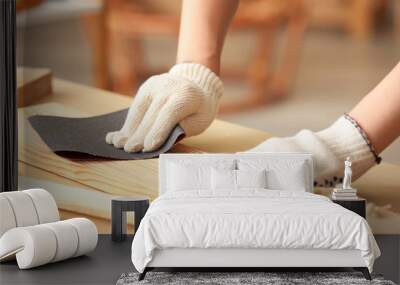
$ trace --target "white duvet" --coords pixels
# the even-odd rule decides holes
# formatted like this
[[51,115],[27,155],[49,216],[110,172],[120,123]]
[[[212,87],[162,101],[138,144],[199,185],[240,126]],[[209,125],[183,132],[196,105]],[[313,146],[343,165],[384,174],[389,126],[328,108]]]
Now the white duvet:
[[141,273],[152,258],[155,249],[176,248],[241,248],[340,249],[359,249],[367,267],[372,271],[374,261],[381,253],[366,221],[358,215],[332,202],[328,198],[318,195],[305,192],[293,191],[242,190],[233,192],[221,192],[217,195],[190,191],[173,192],[162,195],[153,202],[141,223],[132,243],[132,261],[136,269]]

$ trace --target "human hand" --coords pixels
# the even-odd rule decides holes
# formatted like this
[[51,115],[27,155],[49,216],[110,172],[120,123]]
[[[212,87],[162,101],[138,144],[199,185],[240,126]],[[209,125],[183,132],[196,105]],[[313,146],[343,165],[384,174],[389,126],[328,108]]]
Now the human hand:
[[206,67],[199,64],[188,63],[176,64],[168,73],[150,77],[139,89],[128,112],[127,117],[121,129],[118,131],[111,132],[106,135],[106,142],[113,145],[118,148],[123,148],[128,152],[137,152],[141,151],[148,152],[158,149],[168,137],[174,127],[179,124],[185,132],[186,137],[197,135],[204,131],[212,122],[216,116],[219,104],[219,100],[223,93],[223,84],[219,77]]
[[310,153],[313,155],[314,173],[314,186],[327,187],[334,187],[336,183],[341,183],[343,179],[344,167],[344,162],[347,157],[351,157],[353,174],[353,182],[379,161],[379,158],[373,154],[366,137],[364,138],[359,129],[346,117],[342,116],[332,125],[328,128],[316,133],[309,130],[302,130],[293,137],[279,138],[272,138],[265,141],[246,152],[283,152]]

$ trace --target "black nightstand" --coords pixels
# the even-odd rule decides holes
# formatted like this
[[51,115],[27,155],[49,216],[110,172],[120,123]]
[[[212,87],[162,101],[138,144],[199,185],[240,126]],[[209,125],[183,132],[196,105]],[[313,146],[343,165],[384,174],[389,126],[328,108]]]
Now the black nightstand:
[[338,200],[332,199],[333,202],[340,205],[345,208],[356,213],[364,218],[366,218],[366,200],[362,198],[357,198],[353,200]]
[[134,216],[135,232],[136,233],[140,223],[146,212],[149,206],[149,198],[145,197],[114,197],[111,202],[112,210],[112,240],[120,242],[126,239],[127,235],[127,212],[134,212]]

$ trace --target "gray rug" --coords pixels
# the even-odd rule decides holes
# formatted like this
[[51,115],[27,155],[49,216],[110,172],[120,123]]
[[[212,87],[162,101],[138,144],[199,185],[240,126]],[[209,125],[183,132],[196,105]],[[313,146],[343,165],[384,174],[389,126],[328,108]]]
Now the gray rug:
[[142,285],[149,284],[155,284],[159,285],[168,284],[174,285],[197,284],[211,284],[216,285],[220,284],[224,285],[245,284],[289,285],[306,284],[325,284],[332,285],[359,284],[396,285],[392,281],[384,280],[382,276],[378,275],[372,275],[373,281],[366,280],[361,273],[357,272],[281,272],[148,272],[144,280],[138,281],[138,273],[134,273],[122,274],[116,285],[129,285],[138,284]]

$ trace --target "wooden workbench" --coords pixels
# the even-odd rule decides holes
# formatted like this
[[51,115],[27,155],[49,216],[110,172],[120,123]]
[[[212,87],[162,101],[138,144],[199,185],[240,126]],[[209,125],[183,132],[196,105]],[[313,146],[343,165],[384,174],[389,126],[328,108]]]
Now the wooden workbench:
[[[158,196],[158,159],[121,161],[97,159],[65,158],[53,154],[32,129],[26,118],[33,114],[48,114],[64,116],[89,116],[112,112],[129,106],[132,98],[54,78],[52,93],[40,99],[31,106],[19,109],[19,175],[24,187],[42,185],[55,195],[63,217],[90,215],[97,224],[101,232],[109,232],[109,217],[108,200],[111,195],[145,195],[153,199]],[[203,134],[184,140],[173,149],[174,152],[222,152],[229,153],[247,150],[271,136],[268,133],[217,120]],[[383,163],[370,171],[355,183],[359,190],[360,195],[379,205],[391,203],[396,211],[400,213],[400,166]],[[77,199],[76,194],[82,193],[81,202],[77,204],[72,201]],[[98,198],[92,200],[91,195]],[[58,192],[53,189],[63,189]]]

